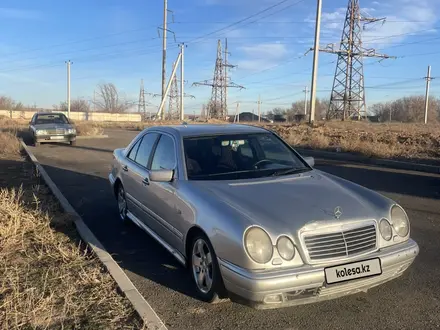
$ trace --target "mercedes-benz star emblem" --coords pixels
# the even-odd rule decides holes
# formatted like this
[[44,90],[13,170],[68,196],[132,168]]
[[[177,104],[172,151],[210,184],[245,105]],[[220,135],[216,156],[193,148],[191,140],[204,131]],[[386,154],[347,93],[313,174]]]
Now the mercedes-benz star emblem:
[[334,215],[336,219],[339,219],[341,217],[342,213],[342,208],[339,206],[337,206],[334,210]]

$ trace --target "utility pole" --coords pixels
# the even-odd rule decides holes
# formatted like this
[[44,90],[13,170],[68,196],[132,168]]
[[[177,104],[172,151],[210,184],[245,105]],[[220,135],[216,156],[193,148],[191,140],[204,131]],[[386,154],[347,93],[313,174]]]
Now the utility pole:
[[164,113],[163,109],[165,104],[166,97],[169,91],[173,81],[175,75],[177,70],[177,66],[179,65],[181,58],[182,53],[179,53],[179,54],[176,61],[174,64],[172,72],[170,78],[166,87],[165,92],[162,96],[162,100],[156,115],[156,117],[160,119],[158,120],[163,120],[164,118]]
[[180,120],[184,121],[184,50],[185,46],[182,42],[182,44],[180,44],[181,52],[181,62],[180,66],[181,70],[181,79],[180,98]]
[[228,52],[228,47],[227,38],[225,38],[225,42],[224,59],[224,100],[225,114],[226,118],[228,115],[227,100],[228,86],[227,88],[228,82],[228,64],[227,60]]
[[163,45],[162,66],[162,94],[161,92],[162,98],[162,102],[165,98],[166,80],[166,62],[167,42],[167,10],[168,12],[167,4],[167,0],[164,0],[164,4],[163,23]]
[[258,122],[261,122],[261,110],[260,112],[261,98],[259,93],[258,106]]
[[316,24],[315,29],[314,53],[313,60],[312,78],[311,87],[311,102],[309,123],[311,124],[314,122],[315,118],[316,93],[316,88],[318,69],[318,58],[319,54],[320,34],[321,18],[322,6],[322,0],[317,0]]
[[239,124],[240,121],[240,117],[238,116],[240,116],[239,112],[240,102],[237,102],[236,110],[236,114],[234,119],[234,123],[236,120]]
[[70,89],[70,67],[73,62],[72,62],[69,60],[64,63],[67,63],[67,108],[68,116],[66,117],[70,118],[70,106],[71,102]]
[[96,111],[96,90],[94,90],[93,95],[93,111]]
[[305,86],[305,89],[302,91],[305,93],[304,108],[304,115],[307,115],[307,104],[308,106],[307,102],[308,86]]
[[430,86],[430,82],[433,78],[431,76],[431,66],[428,66],[428,72],[426,77],[425,78],[427,82],[426,83],[426,89],[425,104],[424,123],[427,124],[427,120],[429,104],[429,98]]

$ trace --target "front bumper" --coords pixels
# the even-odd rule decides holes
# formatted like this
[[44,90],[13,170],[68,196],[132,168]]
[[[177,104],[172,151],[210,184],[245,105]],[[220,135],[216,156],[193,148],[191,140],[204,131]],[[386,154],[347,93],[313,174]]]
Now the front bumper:
[[35,138],[35,142],[46,142],[44,143],[51,142],[67,142],[76,141],[76,134],[55,134],[51,135],[36,135]]
[[[380,257],[382,268],[382,274],[376,276],[328,285],[325,280],[324,265],[314,266],[307,265],[292,269],[284,269],[256,272],[249,271],[220,259],[220,267],[225,286],[227,290],[249,301],[254,308],[261,309],[276,308],[311,303],[335,298],[360,292],[365,292],[369,289],[398,277],[412,264],[419,252],[419,248],[415,240],[409,239],[407,242],[383,249],[364,258],[367,259]],[[350,260],[350,262],[361,261],[365,259]]]

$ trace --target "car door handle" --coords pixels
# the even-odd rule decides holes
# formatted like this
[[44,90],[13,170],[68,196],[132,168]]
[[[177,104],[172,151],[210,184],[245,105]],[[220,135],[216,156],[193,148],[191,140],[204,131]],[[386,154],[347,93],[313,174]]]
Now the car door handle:
[[146,178],[142,180],[142,183],[145,185],[149,185],[150,183],[149,184],[149,180],[150,179]]
[[128,171],[128,166],[127,165],[123,165],[122,168],[123,171]]

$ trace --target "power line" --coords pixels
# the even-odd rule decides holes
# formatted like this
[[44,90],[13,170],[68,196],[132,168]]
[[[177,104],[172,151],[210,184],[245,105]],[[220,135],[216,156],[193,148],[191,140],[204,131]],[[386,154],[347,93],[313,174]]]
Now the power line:
[[[278,7],[287,2],[291,0],[282,0],[256,13],[237,21],[230,24],[225,27],[216,30],[191,40],[185,43],[194,43],[198,40],[203,39],[209,36],[228,29],[244,22],[259,15],[269,11],[274,8]],[[292,6],[300,3],[305,1],[306,0],[301,0],[292,5]]]
[[[143,39],[142,39],[131,41],[100,46],[98,47],[93,47],[84,49],[76,50],[73,52],[67,51],[59,53],[51,54],[50,53],[51,56],[60,55],[71,55],[80,52],[88,51],[93,50],[98,50],[98,49],[114,47],[131,44],[144,42],[147,41],[160,39],[157,37],[153,37],[155,38]],[[4,64],[23,61],[31,60],[36,59],[38,59],[42,56],[35,56],[37,57],[23,58],[6,61],[1,61],[0,64]],[[157,45],[150,45],[154,47]]]
[[[196,24],[228,24],[233,23],[235,22],[227,21],[176,21],[175,24],[189,24],[187,25]],[[313,20],[307,21],[304,20],[300,21],[259,21],[259,24],[296,24],[315,23],[315,20]],[[426,23],[431,21],[425,21],[405,20],[387,20],[388,23]],[[325,22],[328,23],[338,23],[341,21],[339,20],[329,20]]]
[[155,27],[157,25],[151,25],[151,26],[129,30],[113,33],[94,37],[90,38],[77,40],[68,42],[67,43],[55,44],[48,46],[38,48],[21,50],[20,52],[8,53],[1,55],[4,56],[11,56],[18,55],[24,53],[28,53],[47,49],[52,48],[64,46],[73,44],[80,43],[102,39],[104,38],[122,34],[145,30],[150,28],[154,26]]
[[[92,63],[106,58],[111,59],[116,56],[116,59],[121,59],[120,55],[124,54],[124,59],[135,56],[147,55],[156,53],[162,50],[158,50],[147,52],[145,52],[145,48],[141,49],[133,50],[125,50],[117,52],[97,54],[92,56],[89,55],[85,57],[73,57],[76,61],[81,60],[81,64],[88,63]],[[38,68],[50,67],[54,67],[62,65],[58,61],[54,61],[46,64],[36,65],[31,65],[14,68],[7,70],[0,70],[0,73],[2,73],[31,70]],[[174,46],[169,48],[171,49],[178,48],[178,46]],[[130,54],[125,54],[128,52]]]

